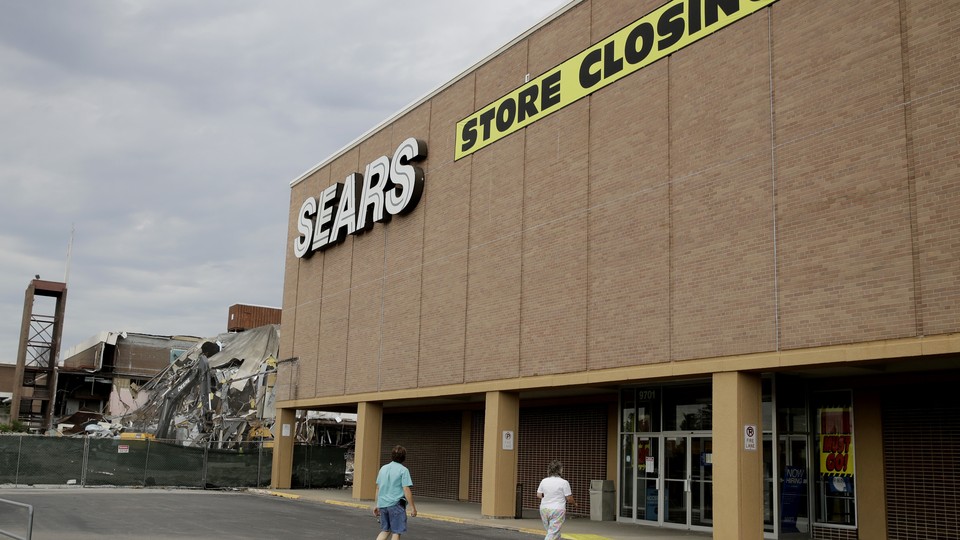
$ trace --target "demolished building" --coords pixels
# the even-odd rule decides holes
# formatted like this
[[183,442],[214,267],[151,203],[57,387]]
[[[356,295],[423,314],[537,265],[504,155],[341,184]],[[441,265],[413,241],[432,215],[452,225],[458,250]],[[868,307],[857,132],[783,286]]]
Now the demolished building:
[[[72,371],[60,374],[77,378],[76,388],[59,407],[66,413],[57,423],[57,434],[104,438],[149,438],[185,446],[235,450],[250,442],[273,441],[276,358],[279,347],[279,325],[268,324],[238,332],[227,332],[208,339],[180,336],[168,337],[129,333],[105,332],[72,349],[67,362]],[[338,412],[306,411],[296,419],[294,433],[296,442],[307,445],[352,448],[355,436],[356,414]],[[94,400],[79,400],[95,390],[99,391]]]
[[190,336],[168,336],[130,332],[104,331],[66,350],[63,361],[58,371],[58,394],[55,407],[55,415],[61,421],[77,412],[96,412],[106,416],[119,416],[134,410],[144,403],[138,392],[148,381],[169,367],[174,360],[204,340],[200,337]]
[[159,439],[173,440],[185,446],[205,446],[209,444],[211,448],[235,448],[244,441],[272,439],[271,429],[275,415],[273,407],[276,361],[279,345],[279,325],[266,325],[240,333],[227,333],[199,343],[181,355],[157,375],[135,391],[140,407],[112,420],[126,432],[139,433]]

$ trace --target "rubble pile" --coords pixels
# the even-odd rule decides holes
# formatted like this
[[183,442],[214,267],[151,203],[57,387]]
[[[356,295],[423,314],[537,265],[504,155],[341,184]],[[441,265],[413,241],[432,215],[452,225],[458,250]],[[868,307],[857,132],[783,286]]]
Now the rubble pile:
[[267,325],[240,333],[221,334],[216,339],[203,342],[183,354],[167,368],[140,388],[138,392],[146,392],[149,397],[144,406],[113,420],[123,426],[123,431],[149,434],[158,439],[173,439],[185,446],[207,446],[224,449],[237,448],[242,441],[269,439],[275,416],[273,391],[276,375],[276,359],[279,349],[279,325]]

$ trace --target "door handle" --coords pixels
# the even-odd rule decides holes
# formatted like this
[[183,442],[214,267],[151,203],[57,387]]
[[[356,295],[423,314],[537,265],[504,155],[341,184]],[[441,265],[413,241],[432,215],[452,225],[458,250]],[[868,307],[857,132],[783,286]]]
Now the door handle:
[[691,481],[689,479],[685,479],[684,482],[684,491],[686,492],[690,492],[690,485]]

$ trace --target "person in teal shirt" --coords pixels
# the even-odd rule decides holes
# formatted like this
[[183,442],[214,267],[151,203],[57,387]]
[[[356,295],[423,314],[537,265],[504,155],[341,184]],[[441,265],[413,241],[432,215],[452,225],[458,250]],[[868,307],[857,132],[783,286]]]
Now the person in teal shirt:
[[407,531],[407,506],[409,506],[411,517],[416,517],[417,513],[411,489],[413,483],[408,469],[402,464],[405,460],[406,452],[404,446],[397,445],[391,451],[391,462],[382,466],[377,475],[376,505],[373,511],[380,521],[381,531],[376,540],[399,540],[401,535]]

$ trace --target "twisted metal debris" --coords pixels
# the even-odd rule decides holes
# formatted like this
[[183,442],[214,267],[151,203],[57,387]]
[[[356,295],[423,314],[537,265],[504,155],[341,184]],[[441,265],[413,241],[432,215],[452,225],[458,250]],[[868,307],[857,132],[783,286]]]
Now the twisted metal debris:
[[147,402],[137,409],[113,420],[123,426],[124,431],[150,434],[159,439],[173,439],[185,446],[206,446],[209,442],[211,448],[234,449],[243,441],[268,439],[275,419],[274,390],[276,375],[276,358],[279,348],[279,325],[267,325],[240,333],[221,334],[216,339],[197,344],[138,390],[149,395]]

